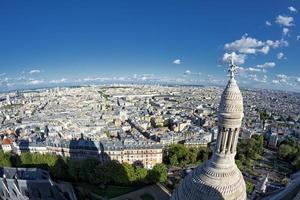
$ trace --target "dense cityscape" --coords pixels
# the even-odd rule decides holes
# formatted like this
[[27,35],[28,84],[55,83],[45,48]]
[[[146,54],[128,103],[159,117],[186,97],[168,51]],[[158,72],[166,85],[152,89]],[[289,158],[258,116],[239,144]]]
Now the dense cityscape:
[[300,200],[300,27],[300,2],[293,0],[211,1],[153,0],[149,1],[53,0],[8,1],[0,0],[0,200]]
[[[168,170],[167,176],[163,183],[170,192],[178,184],[179,180],[200,162],[208,159],[215,143],[218,128],[217,123],[217,114],[222,88],[214,87],[139,85],[112,85],[110,86],[86,86],[53,88],[27,91],[20,91],[1,94],[1,141],[4,161],[8,153],[13,157],[17,155],[21,156],[27,153],[62,156],[74,160],[82,160],[90,157],[95,158],[101,162],[116,161],[121,164],[127,163],[137,168],[150,170],[163,162]],[[240,130],[239,144],[245,144],[238,146],[237,164],[242,171],[247,184],[248,197],[254,199],[284,187],[293,181],[291,174],[300,169],[299,149],[300,131],[299,111],[300,107],[300,94],[268,90],[243,90],[245,116]],[[253,141],[255,146],[262,139],[260,146],[247,148]],[[6,163],[2,160],[2,165],[12,166],[16,163]]]

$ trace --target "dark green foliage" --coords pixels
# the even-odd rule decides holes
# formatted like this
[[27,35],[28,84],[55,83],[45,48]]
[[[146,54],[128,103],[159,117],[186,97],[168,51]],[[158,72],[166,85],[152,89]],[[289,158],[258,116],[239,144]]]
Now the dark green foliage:
[[239,169],[243,170],[245,167],[250,168],[248,167],[252,167],[254,159],[255,160],[260,160],[263,153],[263,149],[264,139],[262,135],[254,135],[252,138],[243,140],[238,144],[237,149],[236,163],[239,168]]
[[84,182],[88,182],[90,183],[97,184],[97,179],[95,179],[95,174],[96,166],[100,164],[99,160],[98,160],[95,158],[88,158],[84,160],[86,161],[80,163],[79,171],[78,176],[79,174],[79,179]]
[[167,178],[167,174],[168,172],[167,168],[164,164],[160,163],[162,164],[158,164],[154,166],[152,170],[149,171],[148,180],[151,182],[166,182]]
[[248,181],[246,181],[246,190],[247,194],[249,194],[253,192],[254,188],[254,184]]
[[136,167],[135,170],[135,181],[140,182],[142,182],[146,180],[148,173],[147,169],[140,167]]
[[207,160],[208,160],[212,153],[209,147],[192,148],[188,148],[181,144],[172,144],[165,150],[164,155],[164,162],[172,166],[185,166],[190,164],[194,164],[201,163]]
[[44,169],[50,171],[51,176],[55,179],[76,182],[74,183],[83,182],[97,185],[101,184],[105,185],[108,184],[125,185],[123,186],[138,184],[145,184],[159,182],[165,182],[167,178],[167,167],[163,164],[155,165],[153,169],[149,170],[126,163],[121,164],[116,161],[109,161],[102,164],[97,158],[87,158],[83,160],[70,160],[67,158],[51,154],[27,153],[23,153],[19,156],[1,151],[0,152],[0,167],[35,167]]
[[79,182],[80,176],[79,174],[80,170],[80,164],[81,162],[70,160],[69,159],[67,163],[68,169],[67,171],[70,177],[73,182]]
[[300,170],[300,146],[296,141],[289,139],[285,141],[279,146],[279,150],[278,153],[280,157],[290,163],[291,163],[294,168],[295,171]]
[[105,185],[108,183],[113,181],[112,177],[111,179],[111,174],[112,170],[109,166],[110,163],[106,163],[105,165],[99,165],[95,166],[95,178],[97,182],[97,184],[100,184],[101,183]]
[[65,159],[61,157],[57,157],[56,161],[54,165],[55,166],[50,167],[50,172],[55,179],[62,179],[69,180],[70,178],[70,176],[68,172],[68,167],[66,159]]
[[12,160],[11,162],[12,155],[7,153],[5,153],[2,151],[0,151],[0,166],[3,167],[11,167],[12,165]]

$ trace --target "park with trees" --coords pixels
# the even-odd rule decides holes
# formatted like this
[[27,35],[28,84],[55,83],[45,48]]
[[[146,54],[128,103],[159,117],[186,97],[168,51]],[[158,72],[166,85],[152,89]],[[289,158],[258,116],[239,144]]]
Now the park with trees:
[[72,160],[68,158],[52,154],[27,153],[23,153],[20,155],[13,154],[0,151],[0,167],[35,167],[44,169],[49,171],[53,179],[56,180],[67,181],[72,183],[76,189],[79,199],[91,198],[88,196],[93,193],[110,198],[138,189],[145,185],[160,182],[166,182],[167,178],[167,167],[163,164],[157,164],[151,169],[147,169],[126,163],[120,163],[113,160],[102,163],[97,159],[92,157],[81,160]]
[[290,139],[287,139],[280,144],[278,152],[280,158],[291,164],[292,168],[293,166],[293,171],[297,171],[300,170],[300,147],[298,143],[294,140]]
[[239,169],[243,171],[248,170],[246,169],[251,170],[251,169],[254,165],[255,161],[259,161],[262,157],[263,152],[264,148],[264,139],[263,135],[253,135],[251,138],[242,140],[238,143],[237,148],[236,163]]

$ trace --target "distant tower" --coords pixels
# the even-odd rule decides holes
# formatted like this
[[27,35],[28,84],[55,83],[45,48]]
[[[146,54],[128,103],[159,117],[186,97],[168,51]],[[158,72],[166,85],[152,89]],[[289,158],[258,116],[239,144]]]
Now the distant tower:
[[267,188],[268,183],[268,179],[269,175],[268,173],[267,175],[262,181],[261,185],[259,189],[261,193],[265,193]]
[[10,97],[7,93],[6,98],[6,104],[11,105]]
[[211,159],[194,169],[181,183],[173,194],[170,200],[246,200],[246,186],[242,174],[235,164],[234,158],[236,154],[236,150],[241,123],[244,115],[243,112],[243,98],[235,80],[236,66],[231,58],[228,71],[230,78],[226,87],[222,95],[219,107],[218,123],[218,131],[217,142]]

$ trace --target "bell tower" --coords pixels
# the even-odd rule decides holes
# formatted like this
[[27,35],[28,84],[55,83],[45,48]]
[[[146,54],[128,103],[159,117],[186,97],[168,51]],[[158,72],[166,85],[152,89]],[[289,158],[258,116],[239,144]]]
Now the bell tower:
[[237,142],[238,142],[239,132],[244,114],[243,113],[243,99],[235,79],[237,67],[234,62],[233,58],[231,56],[229,66],[229,80],[224,91],[223,91],[219,107],[218,118],[218,133],[216,145],[212,157],[207,161],[192,171],[180,184],[171,197],[172,200],[232,200],[246,200],[246,186],[242,174],[235,164],[234,158],[236,154]]

